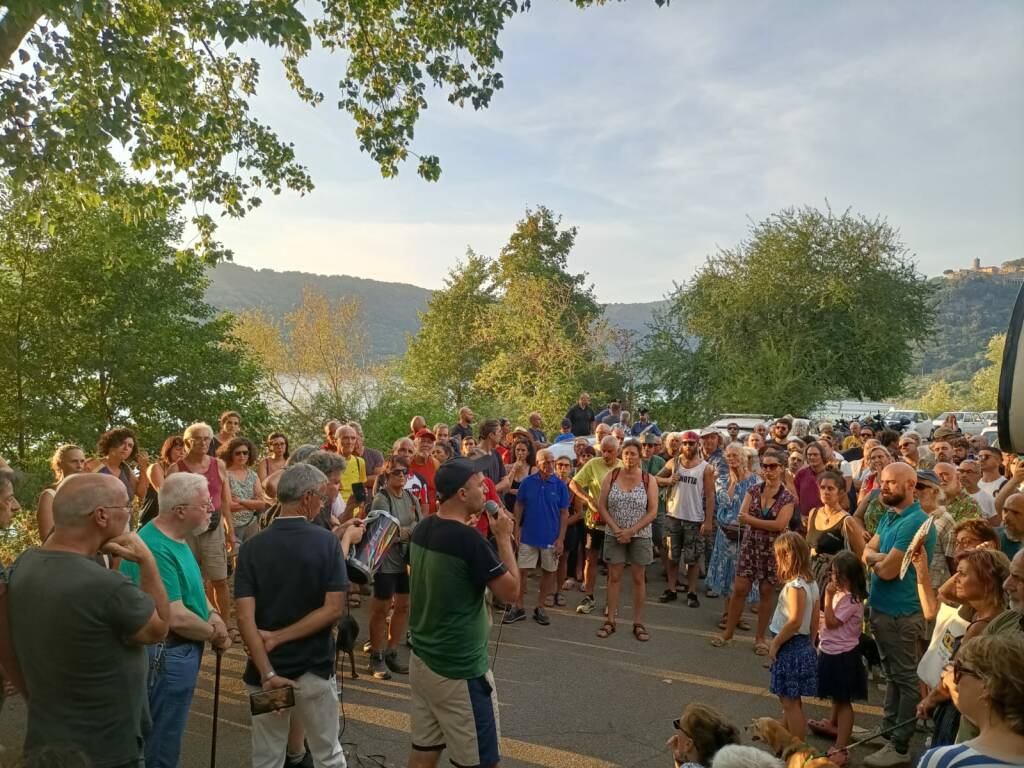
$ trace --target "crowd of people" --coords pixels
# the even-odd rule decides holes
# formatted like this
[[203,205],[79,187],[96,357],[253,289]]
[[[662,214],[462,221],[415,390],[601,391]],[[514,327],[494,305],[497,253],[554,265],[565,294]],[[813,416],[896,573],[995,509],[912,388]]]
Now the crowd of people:
[[[28,698],[25,755],[54,744],[74,745],[97,766],[176,766],[204,647],[219,653],[241,643],[249,656],[243,679],[253,694],[291,688],[290,717],[269,711],[252,717],[252,764],[264,768],[311,761],[332,768],[346,764],[337,734],[335,629],[344,615],[369,595],[369,672],[376,678],[410,676],[412,766],[434,767],[444,749],[458,765],[497,765],[499,734],[495,682],[488,668],[489,600],[500,608],[501,623],[551,625],[553,606],[602,615],[595,637],[605,640],[618,630],[624,573],[632,586],[629,632],[638,644],[652,638],[643,616],[649,580],[666,580],[657,601],[699,607],[702,600],[721,600],[720,634],[710,642],[727,660],[737,632],[754,631],[753,653],[764,657],[786,730],[802,740],[809,729],[832,740],[826,755],[839,766],[848,762],[856,702],[867,698],[869,667],[885,678],[885,716],[865,765],[875,768],[908,764],[914,731],[927,723],[929,747],[921,766],[1021,764],[1024,735],[1024,459],[963,437],[950,424],[929,441],[853,421],[845,435],[825,421],[811,435],[796,436],[789,416],[753,427],[663,432],[644,409],[633,424],[618,402],[596,414],[584,392],[549,438],[539,412],[523,428],[461,408],[454,426],[414,417],[385,453],[366,445],[358,422],[329,421],[321,445],[292,446],[280,431],[254,443],[237,412],[222,413],[215,429],[201,421],[166,439],[152,462],[127,427],[108,430],[91,451],[65,443],[52,454],[54,481],[34,503],[41,545],[23,553],[0,583],[0,665],[10,684]],[[710,766],[715,752],[737,740],[712,710],[685,711],[670,742],[677,763]],[[371,525],[386,515],[396,535],[368,583],[345,563]],[[14,472],[0,468],[0,524],[19,510]],[[801,700],[814,696],[833,701],[829,717],[807,721]]]

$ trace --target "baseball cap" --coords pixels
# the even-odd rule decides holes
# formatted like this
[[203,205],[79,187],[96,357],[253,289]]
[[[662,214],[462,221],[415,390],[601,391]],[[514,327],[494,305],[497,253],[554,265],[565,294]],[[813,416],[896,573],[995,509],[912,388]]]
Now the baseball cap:
[[561,428],[567,429],[572,427],[572,422],[568,419],[562,419],[560,424]]
[[683,432],[680,436],[681,441],[698,441],[699,437],[698,433],[691,430]]
[[477,462],[464,457],[457,457],[445,461],[438,469],[435,476],[435,487],[439,501],[446,501],[455,495],[470,479],[481,471],[480,467]]
[[917,470],[917,482],[933,486],[937,488],[941,487],[941,483],[936,473],[931,470]]
[[432,431],[426,428],[423,428],[416,432],[414,436],[417,439],[424,439],[428,438],[431,440],[435,440],[435,437]]
[[700,437],[710,436],[715,435],[721,435],[716,428],[710,427],[706,427],[700,431]]
[[953,430],[947,427],[940,427],[935,429],[932,435],[932,442],[939,440],[944,441],[957,434]]
[[658,445],[662,442],[660,437],[648,431],[640,435],[640,440],[643,445]]

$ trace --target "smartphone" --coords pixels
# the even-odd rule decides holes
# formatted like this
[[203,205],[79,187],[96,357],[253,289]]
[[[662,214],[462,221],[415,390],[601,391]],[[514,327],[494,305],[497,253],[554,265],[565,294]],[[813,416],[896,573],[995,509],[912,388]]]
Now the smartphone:
[[250,707],[252,715],[257,715],[293,707],[295,705],[294,688],[289,686],[265,691],[254,692],[250,696]]
[[351,492],[356,501],[362,503],[367,500],[367,496],[365,484],[361,482],[353,482],[351,488]]

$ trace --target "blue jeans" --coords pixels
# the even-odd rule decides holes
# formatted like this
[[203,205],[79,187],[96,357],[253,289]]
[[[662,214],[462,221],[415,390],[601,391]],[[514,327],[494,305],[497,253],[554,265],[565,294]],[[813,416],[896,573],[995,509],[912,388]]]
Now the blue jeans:
[[196,642],[173,645],[155,644],[147,647],[150,662],[149,675],[149,703],[152,725],[145,739],[144,751],[146,768],[174,768],[178,766],[182,740],[198,676],[204,644]]

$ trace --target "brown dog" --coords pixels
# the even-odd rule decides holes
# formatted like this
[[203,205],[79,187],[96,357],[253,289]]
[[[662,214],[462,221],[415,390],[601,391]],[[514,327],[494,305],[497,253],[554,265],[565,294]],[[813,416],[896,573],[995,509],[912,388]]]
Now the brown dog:
[[747,728],[748,733],[752,740],[764,741],[786,764],[787,768],[838,768],[835,764],[816,749],[792,735],[778,720],[769,717],[753,718]]

